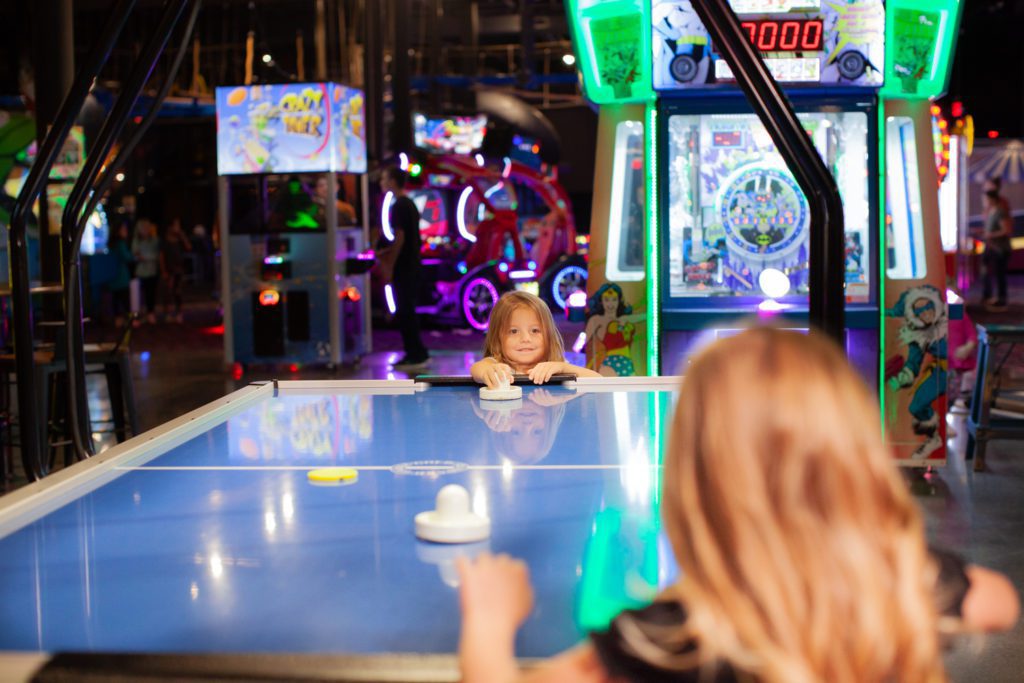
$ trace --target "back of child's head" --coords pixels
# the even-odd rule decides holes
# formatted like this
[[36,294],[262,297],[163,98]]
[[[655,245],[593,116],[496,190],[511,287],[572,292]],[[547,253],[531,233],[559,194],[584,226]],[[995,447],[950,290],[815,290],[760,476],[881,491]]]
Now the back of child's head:
[[882,439],[878,404],[837,347],[818,336],[757,327],[716,342],[698,354],[685,374],[665,461],[662,514],[683,577],[675,589],[689,616],[685,636],[698,644],[698,658],[724,660],[761,681],[819,681],[944,680],[937,642],[937,616],[931,592],[936,574],[926,550],[921,519]]
[[502,339],[509,329],[511,316],[516,309],[527,308],[537,315],[547,347],[547,354],[543,361],[564,361],[564,347],[562,338],[556,327],[549,308],[539,297],[524,291],[512,291],[503,294],[492,310],[484,346],[484,356],[494,358],[501,362],[506,362],[502,349]]

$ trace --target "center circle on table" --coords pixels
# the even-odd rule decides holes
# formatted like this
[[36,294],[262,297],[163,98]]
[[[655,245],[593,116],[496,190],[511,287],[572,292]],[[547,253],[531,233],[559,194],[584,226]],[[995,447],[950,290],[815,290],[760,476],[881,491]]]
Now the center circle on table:
[[434,477],[459,473],[468,470],[467,463],[445,460],[421,460],[396,464],[390,468],[393,473],[399,475]]

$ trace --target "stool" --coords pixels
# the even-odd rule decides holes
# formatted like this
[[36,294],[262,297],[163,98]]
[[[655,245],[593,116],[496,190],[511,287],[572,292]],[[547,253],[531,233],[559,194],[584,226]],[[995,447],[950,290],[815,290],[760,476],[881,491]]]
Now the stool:
[[[36,393],[36,411],[40,418],[38,442],[42,448],[48,448],[50,431],[50,405],[53,399],[51,388],[56,373],[63,371],[64,366],[63,361],[58,361],[53,350],[43,348],[34,351],[34,369]],[[16,372],[16,358],[14,353],[1,353],[0,358],[0,373],[4,378],[4,391],[8,393],[15,384],[10,379]],[[18,443],[14,442],[10,427],[14,424],[18,426],[19,434],[23,426],[18,415],[18,420],[8,419],[8,444],[21,447]]]
[[0,372],[0,478],[2,478],[3,491],[6,491],[13,481],[14,477],[14,465],[11,455],[11,441],[10,437],[11,425],[10,400],[10,388],[9,377],[6,373]]
[[[35,349],[34,357],[38,412],[41,419],[40,445],[46,450],[40,456],[46,458],[51,470],[54,466],[58,448],[65,448],[65,464],[70,465],[74,454],[70,447],[70,436],[67,411],[68,403],[64,388],[64,376],[67,370],[66,352],[62,343]],[[117,342],[84,344],[85,374],[104,373],[106,380],[116,441],[120,443],[128,439],[128,428],[133,436],[138,434],[138,420],[131,371],[131,359],[129,347],[133,321],[130,317]],[[0,354],[0,371],[7,380],[15,371],[15,354]],[[90,420],[89,431],[94,432]]]
[[86,368],[100,366],[106,379],[115,435],[119,443],[125,441],[127,437],[126,426],[134,437],[139,433],[137,412],[131,370],[131,356],[126,341],[116,343],[84,344],[84,351]]
[[1000,374],[1018,344],[1024,342],[1024,325],[978,325],[978,336],[977,377],[967,424],[968,434],[966,458],[974,457],[974,471],[984,471],[987,442],[994,439],[1004,439],[1019,440],[1024,439],[1024,412],[1021,419],[992,416],[992,407],[1013,410],[1020,405],[1020,399],[1015,401],[1001,385],[1004,379]]

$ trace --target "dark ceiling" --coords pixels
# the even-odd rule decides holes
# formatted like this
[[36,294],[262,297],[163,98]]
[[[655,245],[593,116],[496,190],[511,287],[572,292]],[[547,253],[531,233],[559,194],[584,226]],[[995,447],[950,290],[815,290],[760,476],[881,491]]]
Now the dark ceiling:
[[[197,31],[200,43],[199,74],[207,87],[241,82],[245,74],[245,40],[252,30],[258,54],[253,67],[255,81],[282,81],[300,75],[296,39],[301,33],[306,80],[315,80],[316,55],[314,42],[317,4],[324,6],[328,78],[353,82],[359,80],[350,46],[363,42],[362,13],[369,7],[383,7],[394,20],[386,42],[392,43],[395,23],[408,30],[412,76],[502,76],[551,73],[567,76],[573,72],[559,61],[569,47],[563,0],[205,0]],[[965,0],[963,20],[948,98],[962,100],[981,131],[996,130],[1003,136],[1024,136],[1024,40],[1020,39],[1024,18],[1024,0]],[[30,15],[34,9],[68,0],[0,0],[0,22],[7,28],[9,40],[0,41],[0,95],[18,93],[18,65],[26,63],[32,39]],[[129,30],[101,78],[113,89],[128,69],[163,3],[158,0],[140,0]],[[114,0],[74,0],[76,53],[81,60],[104,21]],[[533,37],[536,47],[532,59],[524,53],[523,10],[532,14]],[[187,61],[178,80],[178,91],[188,91],[194,88],[192,65]],[[575,95],[577,89],[573,84],[546,87],[547,94]],[[264,53],[274,58],[268,66],[259,59]],[[477,28],[477,47],[472,46],[473,25]]]
[[[396,29],[408,32],[410,67],[414,75],[465,75],[471,68],[479,77],[551,71],[572,73],[560,60],[569,49],[568,33],[562,0],[205,0],[196,30],[199,46],[198,72],[207,87],[242,83],[246,73],[246,39],[251,31],[255,44],[254,81],[275,82],[302,77],[309,81],[317,78],[316,30],[318,5],[321,10],[328,79],[359,82],[357,57],[350,48],[364,42],[365,13],[375,9],[384,15],[386,55],[393,51]],[[149,31],[156,23],[164,2],[157,0],[139,0],[125,32],[100,79],[112,89],[125,77]],[[84,59],[94,37],[99,34],[114,3],[110,0],[74,0],[75,58]],[[10,56],[0,63],[0,90],[11,95],[17,90],[17,65],[30,61],[30,31],[20,30],[0,48]],[[48,10],[44,6],[71,0],[36,0],[35,4],[6,0],[0,3],[0,21],[8,26],[29,27],[35,22],[45,23]],[[534,52],[532,60],[522,52],[524,11],[532,17]],[[194,88],[192,63],[187,62],[178,81],[180,91]],[[261,60],[264,53],[273,57],[268,65]]]

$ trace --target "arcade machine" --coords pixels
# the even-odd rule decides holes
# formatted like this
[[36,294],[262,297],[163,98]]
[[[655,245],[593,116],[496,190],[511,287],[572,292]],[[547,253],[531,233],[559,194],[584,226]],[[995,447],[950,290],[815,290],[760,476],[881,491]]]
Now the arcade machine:
[[[687,356],[702,339],[730,333],[745,316],[769,316],[794,329],[807,329],[809,205],[755,113],[735,84],[732,70],[719,53],[689,0],[570,0],[567,9],[587,98],[601,106],[592,217],[587,337],[588,363],[603,374],[671,374],[683,371]],[[902,463],[927,466],[944,462],[945,345],[947,306],[929,100],[943,94],[961,9],[958,0],[730,0],[743,28],[786,94],[836,181],[843,200],[846,237],[845,271],[847,354],[868,383],[879,391],[887,433]]]
[[974,250],[974,241],[969,232],[968,199],[969,177],[969,159],[973,146],[973,118],[963,114],[962,104],[954,102],[952,112],[955,116],[951,124],[938,105],[932,105],[933,139],[936,164],[938,169],[940,230],[942,244],[946,260],[946,273],[961,294],[967,292],[972,278],[968,269],[968,257]]
[[[577,249],[575,226],[568,196],[556,179],[527,163],[507,156],[490,163],[480,152],[487,129],[487,116],[431,118],[418,113],[414,118],[417,153],[400,155],[400,166],[411,173],[409,194],[421,212],[422,256],[426,281],[418,310],[422,314],[466,324],[477,330],[486,330],[491,310],[502,292],[523,288],[542,297],[557,312],[563,311],[570,296],[586,287],[586,261]],[[382,212],[382,223],[387,238],[387,211]]]
[[[37,152],[35,118],[23,112],[0,111],[0,229],[5,235],[0,241],[0,281],[8,282],[7,230],[10,212],[35,160]],[[60,225],[64,208],[72,187],[83,167],[86,156],[85,136],[82,126],[73,126],[56,161],[51,169],[47,189],[49,226]],[[111,276],[111,265],[106,257],[109,228],[108,218],[103,205],[98,205],[86,225],[81,246],[84,270],[89,284],[90,297],[85,306],[96,305],[101,287]],[[40,280],[38,224],[33,216],[28,229],[28,244],[30,281]],[[6,317],[0,325],[0,333],[6,334]],[[0,309],[6,309],[6,302],[0,302]]]
[[[365,206],[367,164],[362,91],[332,83],[222,87],[216,91],[221,252],[221,280],[226,364],[351,363],[370,350],[367,273],[373,257],[365,254],[368,234],[354,207]],[[346,200],[338,199],[339,185]]]

